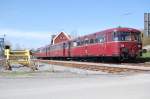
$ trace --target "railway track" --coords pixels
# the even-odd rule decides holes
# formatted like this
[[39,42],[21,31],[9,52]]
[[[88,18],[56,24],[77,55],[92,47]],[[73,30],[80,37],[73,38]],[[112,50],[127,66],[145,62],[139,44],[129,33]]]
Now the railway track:
[[110,64],[106,63],[108,64],[104,63],[98,63],[84,62],[68,61],[64,61],[48,60],[34,60],[34,62],[40,62],[49,64],[62,66],[69,67],[77,68],[86,70],[97,71],[105,72],[110,73],[115,73],[130,72],[146,72],[150,71],[150,64],[146,64],[142,63],[137,64],[133,63],[135,64],[130,63],[132,64],[127,63],[117,64],[108,63]]

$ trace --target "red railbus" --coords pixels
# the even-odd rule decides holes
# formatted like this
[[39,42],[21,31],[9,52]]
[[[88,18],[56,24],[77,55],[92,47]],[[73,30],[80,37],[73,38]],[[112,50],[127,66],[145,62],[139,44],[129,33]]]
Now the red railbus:
[[94,58],[109,57],[121,59],[126,59],[135,58],[141,55],[142,53],[142,48],[141,33],[139,30],[131,28],[112,28],[114,29],[109,29],[94,33],[76,38],[69,41],[67,41],[52,45],[48,45],[44,47],[38,49],[34,55],[35,57],[40,58],[46,59],[55,58],[65,58],[63,59],[72,58]]

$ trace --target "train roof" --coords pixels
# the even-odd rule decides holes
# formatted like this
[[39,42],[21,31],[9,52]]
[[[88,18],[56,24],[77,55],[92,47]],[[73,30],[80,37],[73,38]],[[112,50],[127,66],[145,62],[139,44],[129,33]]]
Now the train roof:
[[116,28],[113,28],[107,29],[93,33],[92,33],[88,35],[97,34],[110,32],[122,31],[123,32],[132,32],[130,31],[135,32],[141,32],[138,30],[133,28],[129,28],[120,27]]
[[101,31],[98,32],[108,32],[119,31],[132,32],[130,31],[135,32],[141,32],[137,29],[131,28],[121,27],[117,27],[119,28],[114,28],[108,29]]
[[119,27],[117,28],[115,28],[107,29],[93,33],[92,33],[82,36],[76,38],[71,40],[72,41],[73,40],[82,39],[88,37],[89,37],[89,38],[94,36],[94,34],[98,34],[96,35],[101,34],[103,33],[104,34],[110,32],[115,32],[119,31],[126,32],[132,32],[130,31],[135,32],[141,32],[138,30],[133,28],[129,28]]

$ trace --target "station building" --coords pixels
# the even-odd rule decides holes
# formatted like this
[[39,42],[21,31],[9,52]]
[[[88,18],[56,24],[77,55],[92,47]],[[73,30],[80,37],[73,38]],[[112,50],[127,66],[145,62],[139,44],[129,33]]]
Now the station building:
[[61,32],[57,35],[52,35],[51,43],[52,45],[55,44],[66,41],[71,40],[70,34],[69,36],[68,34],[64,32]]

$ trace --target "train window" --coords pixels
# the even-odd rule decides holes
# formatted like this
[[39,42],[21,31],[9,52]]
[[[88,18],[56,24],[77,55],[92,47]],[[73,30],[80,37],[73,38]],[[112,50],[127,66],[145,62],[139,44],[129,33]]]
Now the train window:
[[137,40],[136,34],[135,36],[132,32],[131,37],[132,42],[133,41]]
[[42,52],[45,52],[45,50],[46,49],[42,48]]
[[131,39],[131,33],[129,32],[114,32],[113,35],[113,40],[116,41],[130,41]]
[[84,45],[84,41],[81,41],[80,44],[83,45]]
[[90,39],[90,43],[94,43],[94,39]]
[[96,37],[95,42],[96,43],[98,43],[98,39]]
[[55,46],[53,46],[53,50],[55,50]]
[[76,41],[72,41],[71,43],[71,47],[73,47],[77,46],[77,42]]
[[65,48],[69,48],[69,44],[67,42]]
[[69,48],[70,47],[70,43],[69,41],[66,45],[66,48]]
[[72,42],[71,41],[69,45],[70,45],[71,48],[72,46]]
[[44,52],[44,48],[43,47],[41,51]]
[[67,42],[66,44],[65,42],[65,48],[69,47],[68,46]]
[[141,34],[139,33],[131,33],[131,39],[132,41],[136,41],[141,42]]
[[130,41],[131,39],[131,33],[127,32],[124,32],[121,36],[121,40],[124,41]]
[[68,44],[67,46],[67,43],[63,43],[63,47],[66,48],[67,48]]
[[105,42],[105,37],[104,36],[100,36],[96,38],[95,41],[97,43],[101,43]]
[[138,42],[141,42],[141,38],[142,36],[140,32],[138,33],[136,33],[137,38]]
[[77,47],[77,42],[75,40],[73,43],[74,48],[76,45]]
[[51,50],[53,50],[53,46],[51,46]]
[[55,50],[58,50],[59,48],[58,44],[57,46],[56,44]]
[[77,42],[77,46],[80,46],[80,42]]
[[56,46],[53,46],[53,50],[55,50]]
[[113,32],[113,39],[114,41],[118,41],[119,40],[119,36],[118,36],[117,32]]
[[89,42],[89,40],[85,40],[85,44],[88,44]]
[[37,49],[36,52],[40,52],[40,49]]
[[103,43],[105,41],[104,37],[100,37],[99,40],[100,43]]
[[56,50],[58,50],[62,48],[63,46],[63,44],[59,44],[57,45],[56,46]]
[[49,45],[49,52],[51,48]]
[[63,48],[63,44],[59,44],[61,45],[57,45],[59,46],[58,49],[59,49]]

